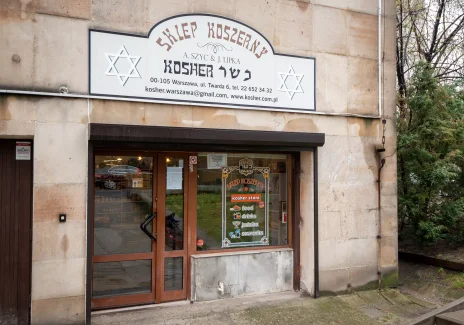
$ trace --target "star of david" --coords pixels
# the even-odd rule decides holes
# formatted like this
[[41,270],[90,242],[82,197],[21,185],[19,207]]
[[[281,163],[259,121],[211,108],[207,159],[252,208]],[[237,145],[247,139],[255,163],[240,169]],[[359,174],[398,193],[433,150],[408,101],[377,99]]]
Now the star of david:
[[[125,47],[121,46],[120,50],[116,54],[106,53],[105,54],[110,65],[109,66],[105,74],[105,75],[110,76],[116,76],[123,87],[129,78],[141,78],[140,74],[136,67],[141,58],[140,56],[133,56],[129,55]],[[116,64],[119,59],[126,59],[130,66],[127,73],[121,73],[116,69]]]
[[[300,74],[296,74],[292,66],[290,64],[290,67],[287,73],[283,73],[281,72],[279,73],[281,80],[281,84],[278,90],[284,92],[286,92],[290,99],[291,100],[292,100],[295,93],[304,93],[301,84],[304,75]],[[295,78],[296,82],[294,89],[289,89],[286,83],[288,77],[292,77]]]

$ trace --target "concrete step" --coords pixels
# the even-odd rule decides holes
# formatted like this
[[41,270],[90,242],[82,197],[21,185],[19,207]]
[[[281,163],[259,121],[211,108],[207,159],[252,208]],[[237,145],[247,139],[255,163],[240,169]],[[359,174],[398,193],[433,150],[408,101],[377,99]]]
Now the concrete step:
[[446,305],[436,309],[426,314],[420,316],[414,319],[409,321],[404,324],[413,325],[423,325],[446,324],[464,324],[462,321],[457,323],[438,323],[439,320],[444,322],[446,320],[443,318],[439,319],[437,318],[441,316],[447,314],[452,314],[455,312],[460,312],[464,311],[464,297],[462,297]]
[[436,324],[439,325],[464,325],[464,310],[459,310],[461,311],[458,311],[446,313],[441,314],[436,316]]

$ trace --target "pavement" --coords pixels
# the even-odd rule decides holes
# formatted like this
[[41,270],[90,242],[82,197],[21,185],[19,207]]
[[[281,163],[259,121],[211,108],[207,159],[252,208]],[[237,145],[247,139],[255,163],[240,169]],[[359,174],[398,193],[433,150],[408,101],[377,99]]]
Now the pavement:
[[303,295],[297,292],[287,292],[253,296],[208,302],[190,303],[186,301],[117,311],[92,313],[92,325],[126,324],[149,325],[219,324],[236,325],[248,324],[252,325],[263,324],[315,324],[326,325],[339,324],[350,325],[399,324],[402,320],[413,318],[431,310],[434,306],[412,300],[402,294],[397,290],[390,290],[380,291],[372,290],[334,297],[324,297],[317,299]]
[[464,295],[464,289],[455,285],[463,274],[430,266],[414,264],[400,261],[400,283],[397,289],[361,291],[339,296],[323,297],[315,299],[299,292],[286,292],[252,296],[207,302],[195,302],[183,301],[157,305],[96,312],[92,313],[92,325],[102,325],[130,324],[137,325],[174,325],[195,324],[258,325],[297,324],[334,325],[393,325],[406,323],[410,320],[433,310]]

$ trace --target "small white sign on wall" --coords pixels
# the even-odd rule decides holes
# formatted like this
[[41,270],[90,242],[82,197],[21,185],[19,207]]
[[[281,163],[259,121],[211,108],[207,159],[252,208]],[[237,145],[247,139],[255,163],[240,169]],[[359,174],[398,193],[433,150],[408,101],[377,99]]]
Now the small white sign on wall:
[[219,169],[225,166],[227,166],[227,154],[222,154],[210,153],[212,154],[207,154],[207,168],[210,169]]
[[16,160],[30,160],[31,158],[31,143],[29,142],[21,142],[17,141],[16,144]]

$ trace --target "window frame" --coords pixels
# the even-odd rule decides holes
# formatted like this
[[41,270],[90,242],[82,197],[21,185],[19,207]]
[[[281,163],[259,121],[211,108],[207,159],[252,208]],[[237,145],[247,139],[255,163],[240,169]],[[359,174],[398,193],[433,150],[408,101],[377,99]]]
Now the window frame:
[[293,205],[294,207],[293,183],[295,160],[294,155],[290,153],[276,152],[259,152],[229,151],[226,150],[222,151],[205,151],[197,152],[196,155],[200,153],[219,153],[250,154],[286,154],[287,184],[287,244],[283,245],[254,246],[246,247],[222,248],[202,251],[203,250],[197,250],[196,240],[197,232],[197,188],[198,174],[197,165],[194,165],[194,170],[196,177],[191,177],[190,182],[195,184],[189,184],[190,188],[190,193],[194,193],[195,200],[194,211],[189,211],[189,215],[192,216],[192,220],[189,221],[191,229],[189,230],[195,237],[193,248],[189,248],[192,252],[189,256],[196,255],[194,256],[213,254],[241,252],[263,250],[276,250],[293,248],[293,236],[294,228],[293,224],[294,220]]

